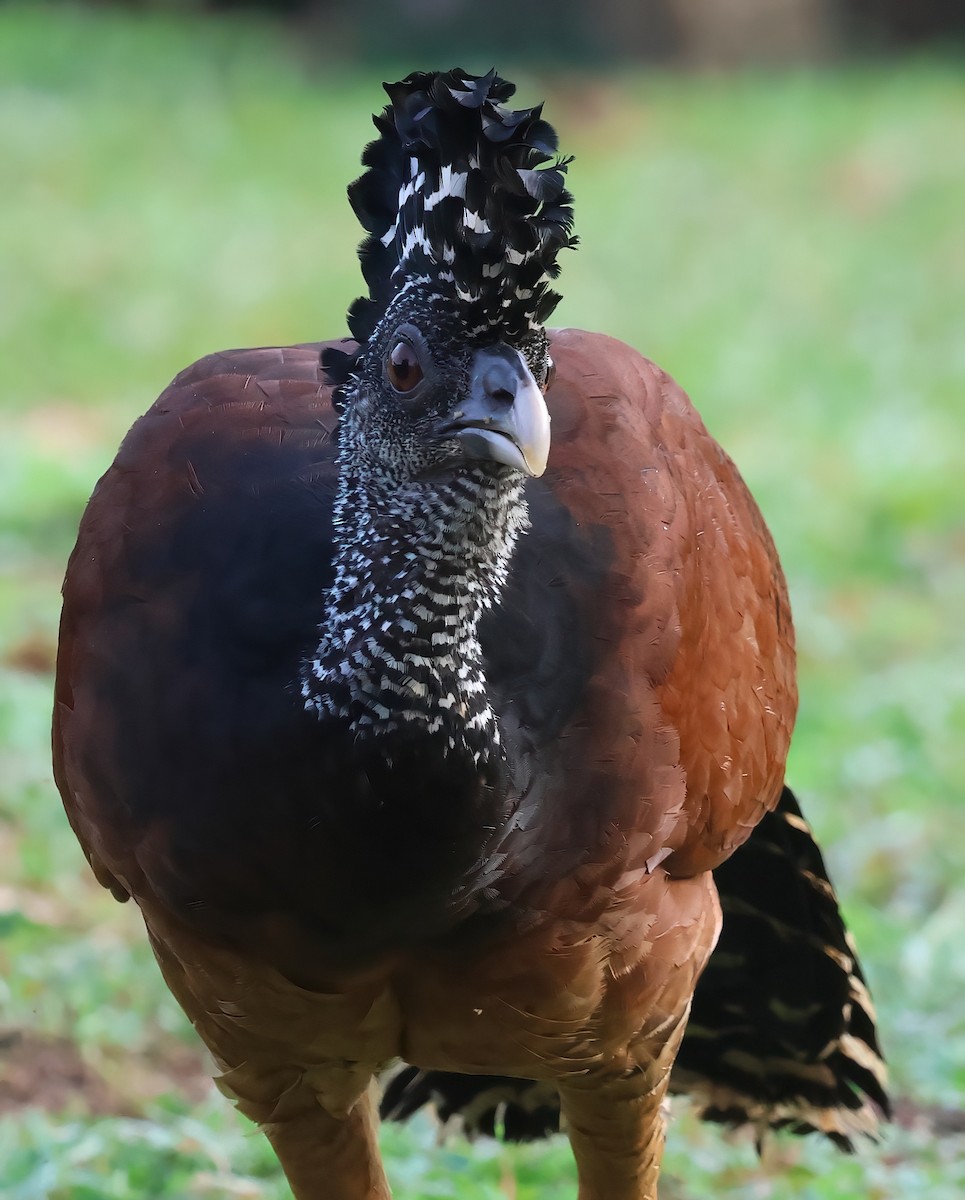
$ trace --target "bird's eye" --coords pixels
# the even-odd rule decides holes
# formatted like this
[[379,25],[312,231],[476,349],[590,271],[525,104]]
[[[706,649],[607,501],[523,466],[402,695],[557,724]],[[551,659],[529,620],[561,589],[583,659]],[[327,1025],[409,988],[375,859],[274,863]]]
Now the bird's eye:
[[553,359],[547,355],[546,360],[545,376],[543,383],[543,390],[547,391],[554,381],[556,376],[556,368]]
[[396,391],[403,394],[413,391],[423,379],[423,371],[417,354],[413,347],[406,342],[400,341],[391,351],[386,364],[386,371],[389,382]]

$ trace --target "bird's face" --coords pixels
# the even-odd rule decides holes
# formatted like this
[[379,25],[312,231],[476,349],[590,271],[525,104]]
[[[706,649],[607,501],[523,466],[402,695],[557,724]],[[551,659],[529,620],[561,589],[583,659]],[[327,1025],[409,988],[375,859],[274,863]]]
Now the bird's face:
[[539,476],[545,468],[550,445],[550,423],[544,395],[551,369],[545,332],[538,331],[520,347],[511,346],[492,333],[469,336],[456,306],[410,301],[406,304],[390,306],[358,364],[356,378],[346,389],[345,421],[356,453],[398,484],[460,471],[483,463],[496,473]]

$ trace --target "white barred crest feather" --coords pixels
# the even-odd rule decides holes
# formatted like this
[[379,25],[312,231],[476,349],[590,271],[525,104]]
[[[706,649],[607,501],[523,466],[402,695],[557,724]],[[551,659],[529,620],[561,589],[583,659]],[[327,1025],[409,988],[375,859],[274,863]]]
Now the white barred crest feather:
[[[558,274],[557,253],[572,245],[572,198],[564,186],[568,159],[556,158],[557,134],[541,115],[542,106],[514,111],[503,105],[516,88],[492,71],[481,78],[457,69],[448,72],[414,73],[398,83],[384,85],[391,103],[373,120],[380,135],[363,153],[364,174],[349,187],[350,202],[368,236],[358,250],[369,295],[356,301],[348,313],[351,333],[363,348],[395,296],[418,287],[451,297],[459,306],[469,338],[491,330],[502,340],[519,345],[542,326],[560,299],[547,283]],[[329,351],[324,364],[333,383],[346,382],[358,356]]]

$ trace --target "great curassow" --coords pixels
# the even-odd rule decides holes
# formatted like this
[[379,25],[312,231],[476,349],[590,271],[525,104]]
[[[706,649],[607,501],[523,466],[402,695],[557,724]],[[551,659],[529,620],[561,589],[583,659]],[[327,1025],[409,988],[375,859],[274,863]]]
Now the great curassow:
[[74,829],[101,884],[139,905],[164,978],[219,1064],[221,1089],[266,1132],[300,1200],[381,1200],[389,1195],[377,1150],[378,1078],[386,1078],[383,1115],[402,1118],[427,1100],[474,1131],[526,1138],[564,1127],[574,1147],[581,1200],[654,1200],[663,1142],[662,1102],[669,1088],[693,1093],[706,1116],[734,1124],[821,1131],[844,1146],[888,1112],[872,1006],[817,848],[783,779],[796,702],[792,629],[784,581],[768,531],[740,476],[674,382],[633,350],[602,335],[547,329],[559,251],[573,244],[566,165],[540,109],[509,110],[512,84],[458,72],[413,75],[393,86],[349,198],[368,235],[359,251],[369,294],[350,310],[352,341],[216,353],[182,373],[132,430],[89,502],[65,581],[54,722],[55,775]]

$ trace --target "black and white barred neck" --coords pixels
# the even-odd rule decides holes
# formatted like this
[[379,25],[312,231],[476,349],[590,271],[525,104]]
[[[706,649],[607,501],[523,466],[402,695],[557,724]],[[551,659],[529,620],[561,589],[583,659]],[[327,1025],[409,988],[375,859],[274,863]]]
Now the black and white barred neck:
[[328,592],[322,637],[315,656],[304,668],[302,691],[306,707],[346,723],[356,735],[437,736],[444,752],[464,748],[478,764],[499,753],[499,729],[489,702],[477,626],[485,610],[499,601],[516,541],[528,522],[521,477],[514,472],[482,466],[442,479],[399,486],[389,473],[360,472],[350,437],[340,446],[340,483],[335,509],[335,579]]

